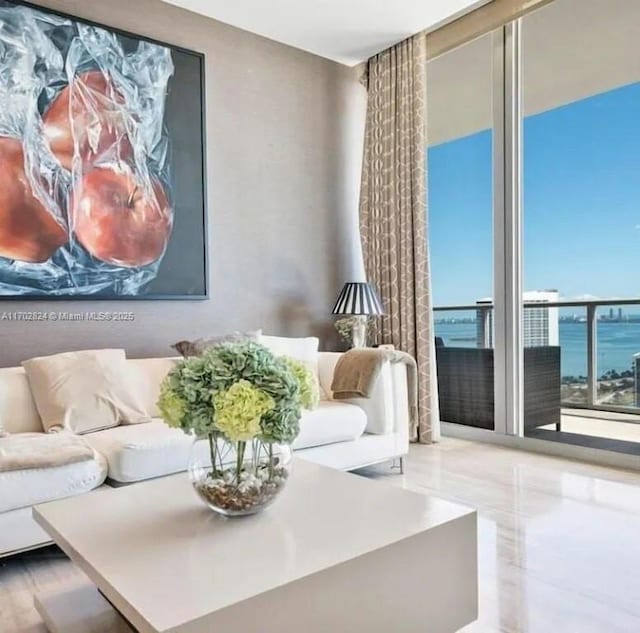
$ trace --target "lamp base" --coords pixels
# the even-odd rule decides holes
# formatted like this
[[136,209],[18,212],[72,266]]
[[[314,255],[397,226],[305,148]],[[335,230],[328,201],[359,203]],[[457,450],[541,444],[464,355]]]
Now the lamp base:
[[363,315],[355,315],[352,330],[352,344],[353,348],[361,348],[366,347],[367,341],[367,316]]

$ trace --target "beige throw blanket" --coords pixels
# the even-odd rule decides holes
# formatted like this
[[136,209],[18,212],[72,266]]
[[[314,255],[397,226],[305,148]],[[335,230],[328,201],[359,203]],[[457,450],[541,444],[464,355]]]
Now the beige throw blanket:
[[21,433],[0,438],[0,472],[4,472],[28,469],[52,468],[93,459],[94,455],[93,449],[81,438],[69,433],[61,432],[52,434],[36,433]]
[[405,352],[382,348],[358,348],[349,350],[340,357],[335,369],[331,388],[334,399],[369,398],[381,369],[385,362],[405,364],[407,368],[407,380],[411,429],[415,428],[418,422],[418,411],[417,407],[418,399],[418,375],[416,362],[413,357]]

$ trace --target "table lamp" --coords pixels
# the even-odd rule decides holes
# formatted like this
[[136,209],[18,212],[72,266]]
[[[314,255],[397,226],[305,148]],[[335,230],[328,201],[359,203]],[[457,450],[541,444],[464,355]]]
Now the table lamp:
[[335,315],[349,315],[354,317],[352,336],[353,348],[366,347],[367,329],[367,317],[384,315],[382,304],[374,287],[366,282],[347,282],[342,289],[331,313]]

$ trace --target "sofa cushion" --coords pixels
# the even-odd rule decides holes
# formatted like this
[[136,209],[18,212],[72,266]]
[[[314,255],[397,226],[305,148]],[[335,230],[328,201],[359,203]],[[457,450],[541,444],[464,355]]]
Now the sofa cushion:
[[354,405],[333,401],[321,401],[317,409],[310,411],[304,411],[300,423],[300,433],[292,445],[295,450],[328,444],[355,440],[362,435],[367,423],[367,417],[362,409]]
[[103,349],[63,353],[45,357],[35,358],[23,362],[33,396],[45,430],[64,428],[80,434],[116,426],[126,420],[133,422],[147,417],[134,392],[129,389],[128,368],[123,349]]
[[106,461],[101,455],[96,455],[94,459],[52,468],[30,469],[11,471],[0,473],[0,513],[86,492],[98,487],[104,482],[107,475],[107,466]]
[[178,429],[169,428],[162,420],[155,419],[150,422],[136,425],[122,426],[89,434],[85,438],[91,446],[105,457],[108,463],[108,476],[110,480],[121,483],[128,483],[176,473],[187,469],[193,439]]

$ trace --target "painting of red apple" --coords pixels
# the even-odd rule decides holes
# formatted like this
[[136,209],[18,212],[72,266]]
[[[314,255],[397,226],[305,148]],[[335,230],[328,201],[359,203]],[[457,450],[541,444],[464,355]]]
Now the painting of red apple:
[[49,105],[43,115],[44,132],[51,151],[65,169],[71,171],[74,154],[84,163],[89,165],[106,156],[116,160],[130,161],[134,153],[127,131],[127,119],[132,117],[127,113],[124,97],[116,88],[108,73],[97,70],[93,70],[77,74],[71,82],[65,86]]
[[138,267],[150,264],[157,260],[165,250],[170,235],[172,223],[172,211],[162,184],[157,180],[145,185],[127,168],[118,168],[97,167],[87,173],[72,193],[70,220],[75,238],[97,259],[111,264],[129,267]]
[[40,263],[48,260],[57,249],[68,241],[67,232],[60,219],[51,214],[36,196],[26,175],[24,165],[24,154],[21,142],[13,138],[0,137],[0,256],[26,262]]
[[0,0],[0,297],[192,299],[207,297],[206,207],[204,189],[204,56],[15,0]]

